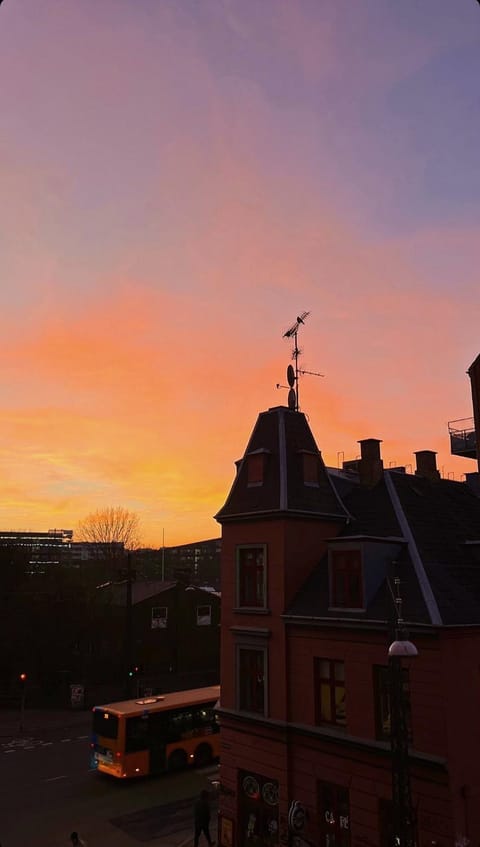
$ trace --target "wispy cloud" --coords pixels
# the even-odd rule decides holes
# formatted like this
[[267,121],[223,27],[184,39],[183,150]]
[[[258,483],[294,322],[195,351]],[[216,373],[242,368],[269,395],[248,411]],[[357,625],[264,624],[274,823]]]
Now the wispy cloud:
[[[73,525],[90,510],[117,503],[140,511],[147,542],[159,544],[164,530],[170,543],[219,533],[212,517],[225,497],[258,412],[286,400],[281,384],[292,351],[282,334],[302,308],[312,311],[301,336],[303,366],[326,376],[301,378],[301,403],[328,464],[358,453],[358,438],[382,437],[385,463],[410,464],[413,450],[429,447],[439,451],[439,465],[460,476],[469,466],[448,456],[447,421],[470,413],[469,386],[464,371],[478,352],[478,202],[473,191],[479,168],[469,141],[479,132],[478,115],[469,106],[473,93],[471,71],[480,61],[471,51],[472,12],[429,0],[421,8],[367,3],[361,11],[349,3],[227,2],[140,4],[47,2],[40,15],[34,3],[9,4],[1,34],[0,71],[11,83],[0,92],[2,118],[0,239],[1,485],[0,522],[6,527]],[[442,130],[431,144],[439,103],[444,103]]]

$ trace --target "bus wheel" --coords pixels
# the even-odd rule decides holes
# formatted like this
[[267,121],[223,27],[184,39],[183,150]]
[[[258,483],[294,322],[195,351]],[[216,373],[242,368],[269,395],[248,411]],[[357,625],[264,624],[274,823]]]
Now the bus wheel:
[[212,750],[209,744],[204,743],[204,744],[199,745],[195,752],[194,762],[196,767],[203,767],[209,765],[212,761]]
[[181,750],[175,750],[170,756],[168,760],[168,770],[173,772],[177,772],[181,771],[185,769],[187,765],[187,758],[185,752]]

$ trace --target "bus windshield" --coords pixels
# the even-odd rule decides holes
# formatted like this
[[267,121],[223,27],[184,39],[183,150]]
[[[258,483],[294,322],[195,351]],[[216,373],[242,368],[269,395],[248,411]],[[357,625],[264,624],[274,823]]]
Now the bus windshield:
[[93,731],[94,735],[99,735],[105,738],[112,739],[116,739],[118,736],[118,730],[119,720],[116,715],[100,709],[93,709]]

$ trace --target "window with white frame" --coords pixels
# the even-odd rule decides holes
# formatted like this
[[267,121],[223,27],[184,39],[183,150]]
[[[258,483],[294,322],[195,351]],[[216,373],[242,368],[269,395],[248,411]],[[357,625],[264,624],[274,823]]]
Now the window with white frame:
[[203,605],[201,606],[197,606],[197,626],[207,626],[211,625],[211,605]]
[[151,613],[151,629],[162,628],[167,628],[168,612],[168,607],[163,606],[161,607],[153,607]]
[[266,545],[239,545],[237,549],[237,603],[238,607],[266,609],[267,601],[266,566]]

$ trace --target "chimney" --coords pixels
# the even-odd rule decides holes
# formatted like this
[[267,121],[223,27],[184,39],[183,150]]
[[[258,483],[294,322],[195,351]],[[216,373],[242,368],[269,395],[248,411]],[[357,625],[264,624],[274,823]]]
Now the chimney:
[[440,474],[436,466],[436,452],[431,450],[415,451],[416,463],[416,468],[415,475],[429,479],[433,481],[436,481],[440,479]]
[[360,440],[359,442],[361,450],[361,457],[358,463],[358,471],[361,484],[367,486],[372,487],[378,483],[383,477],[383,463],[380,453],[380,448],[381,440],[372,438]]

